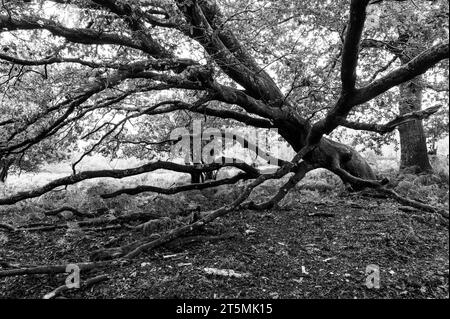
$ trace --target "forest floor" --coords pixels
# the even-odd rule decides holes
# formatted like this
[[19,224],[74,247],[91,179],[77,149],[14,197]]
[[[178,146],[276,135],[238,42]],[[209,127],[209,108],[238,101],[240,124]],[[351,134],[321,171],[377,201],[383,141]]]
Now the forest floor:
[[[338,192],[321,187],[311,190],[300,186],[294,190],[281,208],[261,212],[251,211],[236,211],[212,223],[205,231],[214,234],[233,234],[230,238],[209,242],[203,242],[174,247],[166,246],[141,254],[130,262],[81,272],[81,280],[104,274],[108,276],[108,280],[84,289],[72,289],[61,294],[67,298],[449,298],[449,228],[441,224],[432,215],[418,211],[406,212],[396,202],[343,192]],[[34,232],[30,231],[0,232],[0,262],[24,265],[55,265],[89,261],[89,252],[107,245],[117,246],[142,238],[145,234],[123,227],[119,229],[98,232],[66,229]],[[67,274],[41,274],[0,278],[0,298],[41,298],[47,293],[64,284]],[[132,201],[143,202],[132,209],[146,210],[151,204],[153,211],[172,216],[178,210],[194,201],[204,210],[226,203],[224,196],[208,196],[198,193],[154,197],[150,201],[148,195],[139,195]],[[380,271],[379,289],[366,287],[366,269],[367,265],[377,265]],[[18,210],[24,207],[3,210],[0,222],[17,222]],[[110,205],[116,205],[113,214],[120,214],[117,204],[127,201],[125,194]],[[40,221],[59,222],[57,217],[40,217]],[[268,187],[256,196],[267,196],[274,191]],[[223,269],[235,271],[226,275],[216,272]]]

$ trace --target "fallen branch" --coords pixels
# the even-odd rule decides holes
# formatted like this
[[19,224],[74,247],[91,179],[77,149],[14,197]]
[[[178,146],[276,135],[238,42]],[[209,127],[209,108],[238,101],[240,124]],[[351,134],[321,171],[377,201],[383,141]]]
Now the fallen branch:
[[[73,224],[79,227],[86,227],[107,225],[114,226],[110,224],[123,224],[136,221],[146,221],[161,218],[157,215],[152,213],[135,213],[133,214],[120,216],[111,218],[105,217],[94,218],[86,220],[75,222]],[[19,230],[34,231],[52,231],[58,229],[62,229],[69,228],[69,226],[66,222],[65,224],[60,224],[50,225],[46,224],[42,226],[37,227],[25,225],[20,226]],[[118,229],[114,227],[110,227],[109,229],[105,229],[99,228],[96,230],[101,230]],[[95,230],[95,228],[84,228],[84,230]]]
[[242,208],[246,208],[256,210],[263,210],[270,209],[277,205],[287,194],[291,189],[295,187],[300,180],[305,176],[307,172],[317,167],[308,163],[304,161],[299,163],[297,167],[294,175],[278,190],[277,194],[267,201],[262,203],[257,204],[251,201],[242,205]]
[[66,211],[72,212],[75,216],[82,217],[91,217],[94,215],[87,213],[83,213],[72,207],[68,206],[64,206],[53,210],[43,212],[47,216],[54,216]]
[[61,229],[68,228],[68,225],[66,224],[61,224],[57,225],[45,226],[31,227],[27,227],[25,226],[20,228],[20,230],[24,230],[29,232],[40,231],[52,231],[57,229]]
[[335,214],[322,212],[316,212],[318,213],[312,213],[306,215],[309,217],[335,217]]
[[294,157],[291,162],[287,162],[274,173],[270,174],[264,174],[259,176],[248,185],[244,189],[239,197],[230,204],[220,208],[207,212],[198,215],[203,217],[192,223],[176,228],[169,231],[159,238],[151,238],[133,243],[126,246],[95,251],[91,257],[96,260],[110,259],[122,257],[128,259],[132,259],[144,251],[156,248],[203,227],[217,218],[225,215],[239,208],[242,203],[247,199],[255,187],[270,179],[280,178],[288,174],[291,170],[295,170],[299,162],[303,157],[314,149],[318,144],[313,145],[308,145],[302,148]]
[[102,232],[103,231],[116,230],[125,227],[129,226],[126,224],[120,224],[118,225],[110,225],[102,227],[101,227],[83,228],[83,231]]
[[235,271],[231,269],[224,269],[210,268],[208,267],[203,269],[206,274],[219,276],[232,277],[239,278],[248,277],[252,274],[248,273],[240,273]]
[[42,226],[52,226],[53,224],[54,223],[42,222],[36,222],[32,223],[20,225],[16,228],[20,229],[23,228],[28,228]]
[[181,237],[170,242],[164,246],[170,249],[176,249],[181,247],[185,245],[191,244],[199,242],[211,242],[229,239],[239,236],[239,234],[237,233],[227,233],[225,234],[213,236],[207,236],[203,235],[193,236]]
[[158,219],[153,219],[133,227],[135,230],[139,230],[143,232],[145,234],[150,234],[154,232],[158,229],[168,227],[166,226],[172,225],[174,221],[168,217],[162,217]]
[[8,224],[2,223],[0,223],[0,229],[1,229],[5,230],[9,232],[12,232],[17,231],[15,230],[17,229],[12,226]]
[[[64,273],[66,272],[67,264],[61,265],[51,265],[31,267],[24,268],[10,269],[0,271],[0,278],[20,275],[39,274],[51,274]],[[101,262],[97,262],[77,263],[75,264],[79,267],[80,271],[92,270],[97,268],[104,267],[111,264],[111,261],[103,261]]]
[[[101,275],[94,277],[87,280],[78,288],[77,289],[82,289],[87,288],[92,285],[109,279],[106,275]],[[70,288],[66,286],[68,285],[62,285],[44,296],[43,299],[50,299],[54,298],[59,295],[63,292],[72,289],[76,289],[74,288]]]

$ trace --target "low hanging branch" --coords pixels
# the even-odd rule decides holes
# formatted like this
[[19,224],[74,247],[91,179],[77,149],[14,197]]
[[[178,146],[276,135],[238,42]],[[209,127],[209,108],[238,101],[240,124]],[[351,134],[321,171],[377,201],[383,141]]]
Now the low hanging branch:
[[225,158],[218,159],[219,163],[206,164],[199,166],[195,166],[183,165],[170,162],[161,161],[149,163],[139,167],[129,169],[113,170],[107,170],[87,171],[75,174],[55,180],[39,188],[33,190],[21,192],[6,198],[0,198],[0,205],[11,205],[23,200],[38,197],[58,187],[72,185],[84,180],[105,177],[115,178],[118,179],[150,172],[160,169],[165,169],[178,172],[187,173],[200,173],[212,171],[225,167],[236,167],[250,174],[255,175],[259,174],[259,171],[253,167],[245,163],[241,163]]
[[217,186],[229,184],[234,184],[241,180],[246,180],[250,179],[255,178],[260,175],[254,175],[246,173],[240,173],[235,176],[230,178],[228,178],[202,183],[184,185],[175,187],[167,188],[162,188],[154,186],[148,186],[144,185],[131,188],[127,188],[121,189],[112,193],[100,195],[103,199],[112,198],[124,194],[130,195],[134,195],[139,194],[145,192],[152,192],[169,195],[175,194],[181,192],[193,190],[200,190]]
[[279,178],[283,177],[291,171],[297,169],[299,161],[316,147],[316,145],[307,145],[298,152],[291,162],[287,162],[274,173],[270,174],[263,174],[259,176],[248,185],[244,189],[239,197],[230,204],[212,211],[203,213],[198,216],[204,216],[191,224],[185,225],[174,229],[159,238],[155,239],[151,237],[147,240],[139,241],[126,246],[96,251],[94,254],[96,259],[105,259],[122,258],[131,259],[135,257],[145,250],[152,249],[163,245],[202,227],[218,218],[223,216],[235,210],[240,208],[241,204],[247,199],[255,187],[270,179]]
[[342,126],[353,129],[358,130],[370,131],[379,133],[383,134],[391,132],[399,126],[412,121],[425,119],[435,113],[440,109],[442,105],[435,105],[437,106],[430,107],[424,110],[410,112],[399,116],[385,124],[370,123],[366,123],[352,122],[344,119],[341,123]]
[[305,176],[308,171],[312,170],[317,167],[308,163],[304,161],[302,161],[295,170],[295,174],[278,190],[277,194],[267,201],[262,203],[257,204],[251,201],[241,206],[245,208],[257,210],[263,210],[270,209],[277,205],[287,194],[291,189],[295,187],[300,180]]

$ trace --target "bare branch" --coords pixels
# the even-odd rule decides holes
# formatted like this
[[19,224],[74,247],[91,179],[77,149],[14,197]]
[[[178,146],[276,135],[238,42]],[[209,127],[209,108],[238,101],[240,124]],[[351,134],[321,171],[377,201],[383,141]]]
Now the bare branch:
[[403,49],[399,47],[397,47],[398,44],[392,41],[387,42],[387,41],[378,40],[374,39],[363,39],[361,42],[361,48],[371,48],[382,49],[386,50],[397,57],[401,57],[403,54]]

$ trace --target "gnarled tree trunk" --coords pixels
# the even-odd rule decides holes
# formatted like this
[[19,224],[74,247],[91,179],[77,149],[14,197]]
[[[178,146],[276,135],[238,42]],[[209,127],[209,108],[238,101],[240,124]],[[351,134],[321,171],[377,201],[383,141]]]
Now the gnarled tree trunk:
[[[346,145],[327,138],[323,137],[318,147],[308,156],[304,159],[313,164],[333,171],[337,166],[345,170],[352,175],[359,178],[373,180],[377,178],[373,170],[364,158],[354,149]],[[295,141],[292,137],[295,136],[295,132],[290,133],[280,129],[280,133],[286,140],[290,141],[291,145],[297,153],[304,145],[304,139],[300,138]],[[358,185],[354,185],[349,181],[344,181],[344,183],[349,183],[355,191],[360,188]],[[298,128],[296,133],[298,134]]]

